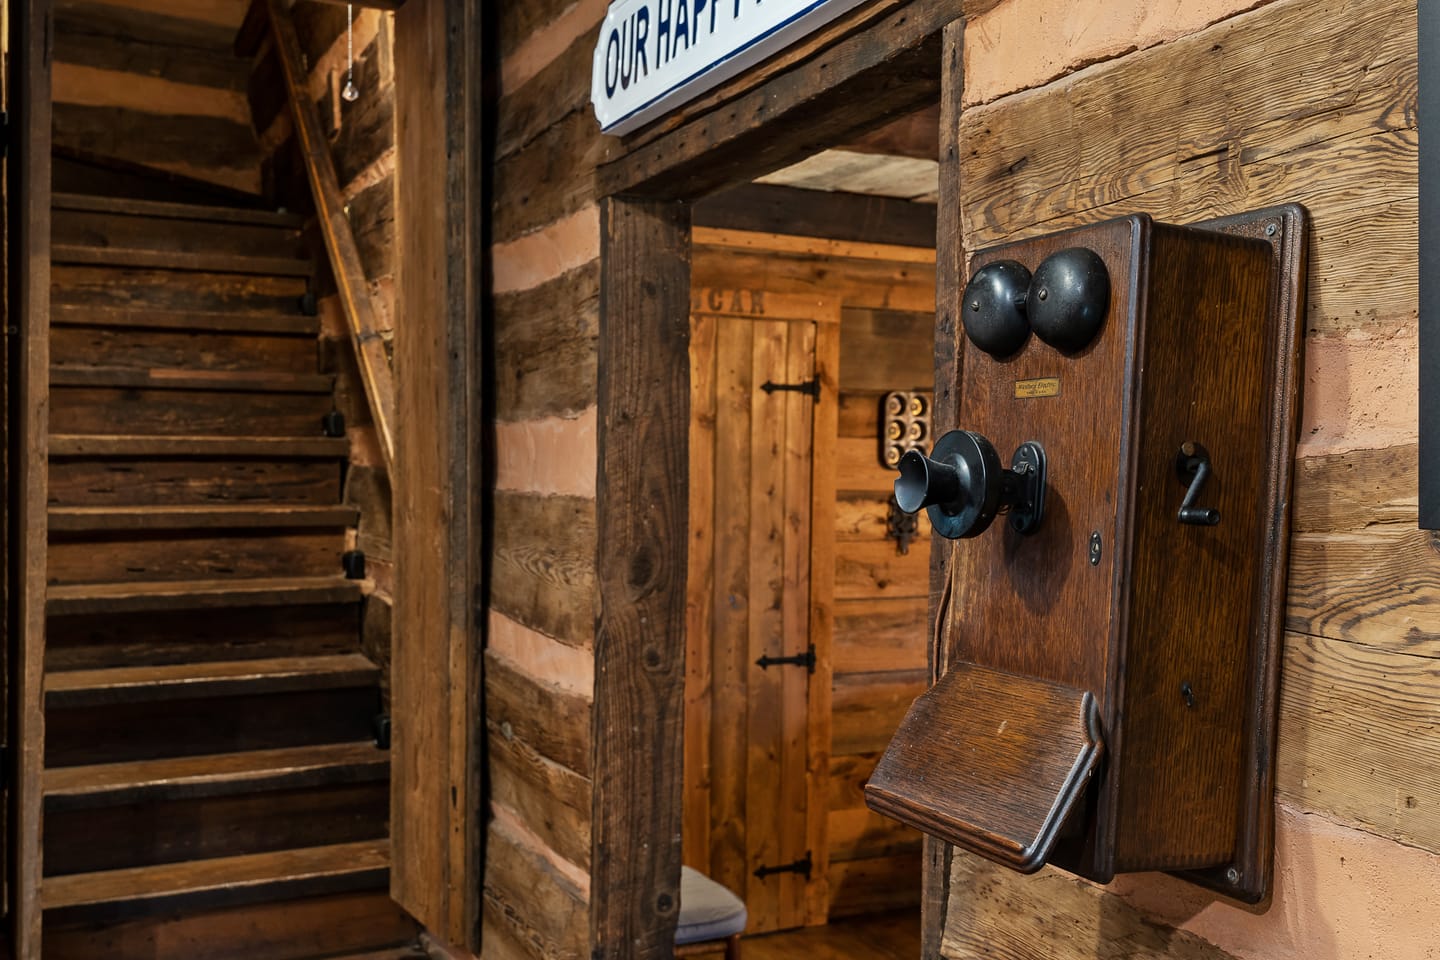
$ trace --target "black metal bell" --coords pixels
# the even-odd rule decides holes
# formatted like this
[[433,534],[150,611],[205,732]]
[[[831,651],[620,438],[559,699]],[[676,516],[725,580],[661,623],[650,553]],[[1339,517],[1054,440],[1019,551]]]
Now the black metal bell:
[[986,265],[977,271],[968,282],[963,294],[962,315],[967,336],[978,348],[995,357],[1006,357],[1018,351],[1028,339],[1030,328],[1025,316],[1027,291],[1031,283],[1031,274],[1025,266],[1013,260],[1001,260]]
[[1059,251],[1046,258],[1035,271],[1029,288],[1026,309],[1030,325],[1043,342],[1063,352],[1071,353],[1081,350],[1093,340],[1102,325],[1109,308],[1110,288],[1108,272],[1102,259],[1090,249],[1075,247]]
[[901,510],[911,514],[926,506],[933,530],[950,539],[970,538],[985,532],[1003,507],[1009,507],[1011,527],[1021,534],[1034,533],[1043,518],[1046,482],[1046,457],[1039,443],[1028,441],[1018,448],[1010,469],[1003,469],[993,445],[979,433],[956,430],[941,436],[929,458],[916,449],[906,453],[899,463],[900,476],[894,483],[896,502]]

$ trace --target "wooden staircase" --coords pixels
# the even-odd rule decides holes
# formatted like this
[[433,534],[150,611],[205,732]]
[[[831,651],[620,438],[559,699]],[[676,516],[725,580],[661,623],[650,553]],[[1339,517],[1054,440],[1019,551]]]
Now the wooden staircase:
[[[333,377],[317,372],[317,320],[301,310],[312,270],[296,217],[271,212],[56,194],[53,209],[48,614],[44,707],[46,724],[42,899],[47,930],[45,957],[80,955],[74,931],[264,904],[385,890],[388,876],[388,753],[374,742],[381,701],[379,668],[360,652],[362,583],[343,577],[341,556],[358,511],[341,503],[348,441],[323,434],[322,421],[333,409]],[[386,950],[406,942],[414,931],[396,916],[365,943],[309,930],[314,956]]]

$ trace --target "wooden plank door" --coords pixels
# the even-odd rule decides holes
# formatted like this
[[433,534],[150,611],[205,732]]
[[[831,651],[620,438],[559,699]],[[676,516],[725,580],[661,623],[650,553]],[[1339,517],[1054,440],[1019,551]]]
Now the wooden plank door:
[[[833,530],[833,488],[815,468],[816,456],[834,446],[839,305],[809,297],[768,296],[755,291],[700,289],[692,318],[691,529],[688,594],[685,860],[746,900],[752,933],[824,922],[829,712],[829,669],[811,669],[804,660],[814,648],[816,666],[827,662]],[[817,381],[818,395],[795,388]],[[816,509],[816,493],[830,505]],[[808,871],[784,868],[808,862]]]
[[6,365],[7,553],[7,646],[15,658],[7,662],[7,697],[14,722],[7,730],[12,779],[7,814],[13,818],[13,847],[7,851],[7,893],[16,960],[38,959],[41,921],[40,890],[41,771],[43,752],[42,684],[45,624],[48,451],[47,441],[50,254],[50,74],[51,8],[49,0],[11,0],[7,9],[7,96],[14,129],[6,165],[7,329]]

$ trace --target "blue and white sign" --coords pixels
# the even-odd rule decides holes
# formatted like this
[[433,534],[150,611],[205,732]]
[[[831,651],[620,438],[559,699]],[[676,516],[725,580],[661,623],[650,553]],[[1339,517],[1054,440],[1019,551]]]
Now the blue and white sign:
[[618,0],[611,5],[601,28],[592,69],[592,101],[603,132],[618,135],[630,132],[721,83],[857,6],[865,0]]

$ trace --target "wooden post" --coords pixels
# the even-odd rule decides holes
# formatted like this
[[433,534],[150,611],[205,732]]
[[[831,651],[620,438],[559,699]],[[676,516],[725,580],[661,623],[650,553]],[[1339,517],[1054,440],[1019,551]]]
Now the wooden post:
[[7,376],[8,452],[11,480],[8,555],[7,639],[14,657],[10,659],[13,725],[9,730],[16,757],[12,784],[11,919],[16,960],[39,960],[41,932],[41,831],[44,740],[43,692],[47,538],[51,125],[50,45],[52,32],[50,0],[20,0],[11,6],[11,109],[16,132],[11,141],[18,146],[7,161],[7,198],[10,296],[5,323],[18,329],[9,347]]
[[593,960],[659,960],[672,957],[679,902],[684,668],[689,399],[689,208],[680,202],[613,199],[602,202],[597,525],[597,579],[600,605],[596,638],[591,944]]
[[398,418],[406,427],[397,437],[394,494],[395,548],[395,601],[392,682],[393,741],[391,786],[392,896],[436,937],[479,954],[483,869],[484,812],[479,784],[484,766],[482,643],[475,610],[483,568],[479,398],[482,392],[479,318],[481,223],[487,209],[480,174],[479,125],[480,3],[410,3],[395,18],[397,237],[397,317],[395,344]]

